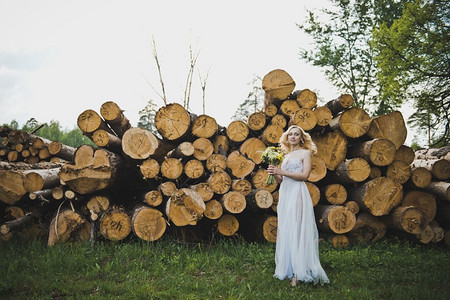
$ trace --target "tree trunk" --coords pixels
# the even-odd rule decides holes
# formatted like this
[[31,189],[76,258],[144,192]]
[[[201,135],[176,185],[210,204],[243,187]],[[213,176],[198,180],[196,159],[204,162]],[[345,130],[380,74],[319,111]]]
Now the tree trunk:
[[194,185],[190,186],[190,188],[198,193],[201,197],[204,202],[208,202],[209,201],[213,198],[214,194],[214,193],[211,187],[205,182],[201,182],[201,183]]
[[412,206],[421,209],[425,214],[429,222],[435,218],[437,210],[437,204],[435,196],[429,193],[421,191],[409,191],[406,192],[401,204],[401,206]]
[[179,158],[183,159],[192,156],[194,153],[195,149],[192,143],[187,141],[183,142],[181,142],[176,148],[172,150],[167,153],[167,157],[172,158]]
[[[274,104],[269,104],[265,103],[263,110],[265,115],[269,117],[274,117],[278,112],[278,107]],[[267,94],[266,95],[267,97]]]
[[321,107],[317,107],[314,111],[315,116],[316,114],[317,123],[318,127],[316,125],[316,128],[324,128],[330,124],[332,120],[332,114],[329,108],[325,106],[319,106]]
[[405,145],[401,145],[396,151],[394,158],[394,162],[396,160],[404,161],[403,162],[408,165],[412,164],[415,158],[415,154],[414,150],[410,147]]
[[362,136],[368,132],[371,122],[371,118],[364,109],[357,107],[353,107],[343,112],[331,121],[330,126],[333,130],[339,130],[346,136],[352,138],[357,138]]
[[376,166],[387,166],[393,162],[396,151],[395,146],[392,142],[386,139],[374,139],[369,141],[357,144],[352,145],[348,150],[348,157],[351,158],[360,157],[365,159],[369,162]]
[[445,147],[438,148],[420,149],[415,151],[415,159],[422,160],[427,160],[432,159],[430,160],[437,159],[443,159],[450,160],[450,146],[443,146]]
[[280,113],[290,119],[294,114],[294,113],[300,109],[300,107],[297,101],[295,100],[285,100],[281,103],[280,107],[279,112]]
[[270,123],[272,125],[280,127],[284,130],[287,126],[288,125],[288,121],[287,121],[285,116],[281,114],[276,114],[271,118]]
[[315,155],[323,160],[328,169],[333,171],[346,158],[347,148],[347,140],[341,133],[337,132],[329,132],[324,135],[318,136],[313,136],[313,141],[316,145],[318,150]]
[[251,113],[247,120],[247,124],[250,130],[257,132],[258,132],[263,129],[266,125],[267,121],[267,117],[264,113],[260,112]]
[[368,131],[367,134],[370,138],[375,139],[388,139],[394,144],[396,149],[403,145],[406,139],[407,133],[407,129],[401,112],[395,111],[389,114],[380,116],[373,118]]
[[318,228],[325,231],[340,234],[346,233],[353,229],[355,225],[356,221],[355,213],[354,215],[350,210],[343,206],[333,205],[315,205],[315,212],[317,223]]
[[214,149],[214,153],[217,154],[226,155],[229,149],[229,140],[227,135],[226,135],[221,134],[216,136],[213,143]]
[[362,208],[368,211],[375,216],[381,216],[389,214],[392,209],[401,203],[403,196],[403,186],[395,182],[390,177],[378,177],[348,191],[349,200],[356,201],[360,206]]
[[223,171],[219,171],[210,175],[208,179],[208,183],[211,188],[216,194],[220,194],[220,195],[224,194],[230,190],[231,186],[231,178],[229,174]]
[[131,125],[129,121],[125,116],[120,108],[116,103],[111,101],[107,101],[101,105],[100,113],[106,122],[114,131],[116,135],[120,138],[122,138],[124,134],[127,130],[131,128]]
[[[278,100],[283,100],[287,98],[291,94],[295,87],[295,83],[291,76],[285,71],[280,69],[276,69],[271,71],[264,76],[262,82],[262,87],[265,92],[271,99]],[[267,106],[271,102],[265,103]]]
[[228,126],[226,130],[226,134],[229,139],[231,141],[239,143],[244,141],[247,139],[250,130],[248,126],[245,122],[238,120],[234,121],[232,121]]
[[163,203],[163,196],[161,192],[157,190],[152,190],[144,194],[144,202],[153,207],[156,207]]
[[277,145],[279,142],[280,138],[284,131],[284,128],[277,125],[276,125],[271,124],[266,127],[261,136],[261,140],[267,145]]
[[29,192],[34,192],[45,189],[54,187],[60,184],[60,180],[58,175],[61,168],[52,168],[50,169],[30,170],[23,173],[24,174],[23,185],[25,189]]
[[193,122],[191,130],[192,134],[192,135],[198,138],[210,138],[218,133],[218,125],[216,121],[213,117],[206,115],[199,115]]
[[193,143],[194,148],[194,152],[193,156],[198,160],[203,161],[207,160],[213,153],[214,151],[214,147],[212,143],[209,139],[205,138],[197,138]]
[[105,148],[113,152],[117,153],[121,153],[122,149],[122,140],[118,137],[104,130],[100,129],[94,132],[92,137],[92,141],[99,147]]
[[311,160],[312,168],[311,172],[308,178],[308,181],[313,182],[317,182],[324,178],[326,176],[327,172],[327,168],[324,162],[321,158],[316,156],[312,156]]
[[122,149],[125,154],[130,158],[140,160],[147,159],[151,157],[159,161],[163,159],[163,157],[174,147],[157,138],[154,134],[147,130],[141,128],[135,127],[136,128],[131,128],[125,132],[122,138]]
[[450,201],[450,183],[448,182],[444,182],[440,181],[442,182],[432,182],[424,188],[428,191],[432,193],[437,196],[440,200]]
[[27,213],[15,219],[10,221],[6,221],[5,223],[0,226],[0,232],[3,236],[11,232],[16,232],[21,230],[26,227],[31,223],[32,223],[35,218],[35,216],[31,213]]
[[49,144],[48,148],[49,152],[51,155],[59,157],[67,161],[71,162],[73,161],[76,148],[71,147],[63,144],[62,143],[57,141],[54,141]]
[[170,197],[177,189],[177,187],[175,183],[171,181],[167,181],[162,183],[158,186],[158,190],[162,193],[163,196]]
[[113,241],[119,241],[124,239],[130,234],[131,230],[131,219],[129,215],[122,209],[117,208],[113,207],[107,211],[102,214],[99,225],[99,230],[101,234],[105,239]]
[[140,206],[133,211],[131,222],[133,231],[136,236],[145,241],[155,241],[161,238],[164,233],[166,229],[166,221],[160,211],[156,209],[144,206]]
[[192,159],[188,161],[187,161],[185,165],[184,166],[184,172],[188,178],[193,179],[197,179],[203,176],[205,173],[204,167],[201,161],[196,159]]
[[[321,196],[319,187],[313,183],[309,182],[305,182],[306,185],[310,194],[313,206],[315,206],[319,203],[320,199]],[[275,200],[275,197],[274,198]]]
[[274,192],[278,187],[278,183],[275,179],[273,184],[267,184],[268,173],[266,169],[264,168],[260,168],[254,173],[253,174],[251,180],[253,187],[257,189],[265,189],[271,191],[269,192]]
[[232,179],[231,190],[239,192],[245,196],[246,196],[251,192],[252,188],[251,184],[248,180],[244,179],[234,179],[233,181]]
[[263,189],[254,189],[246,196],[247,202],[249,207],[255,209],[266,209],[270,208],[273,204],[273,198],[272,193],[268,191]]
[[140,172],[142,175],[144,179],[152,179],[157,177],[160,172],[160,166],[158,162],[154,159],[150,158],[143,161],[141,165],[139,166]]
[[355,201],[348,201],[344,203],[344,206],[354,213],[355,215],[359,213],[360,209],[360,208],[357,202]]
[[77,124],[80,130],[86,135],[91,138],[93,133],[97,130],[101,129],[106,131],[110,133],[114,133],[112,131],[106,123],[98,113],[91,109],[89,109],[84,111],[79,115],[77,120]]
[[214,173],[220,171],[225,171],[227,166],[226,165],[226,156],[225,156],[221,154],[212,154],[206,161],[206,168],[210,173]]
[[343,94],[338,97],[338,98],[328,101],[325,105],[331,112],[333,116],[337,116],[340,112],[349,108],[354,104],[354,100],[352,96],[349,94]]

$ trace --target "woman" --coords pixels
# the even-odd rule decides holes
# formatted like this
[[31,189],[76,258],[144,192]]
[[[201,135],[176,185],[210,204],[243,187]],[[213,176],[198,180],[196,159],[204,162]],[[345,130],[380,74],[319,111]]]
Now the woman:
[[328,283],[329,279],[320,264],[318,248],[318,231],[316,225],[311,197],[305,183],[311,171],[311,154],[316,153],[317,149],[309,134],[305,132],[298,126],[293,125],[280,137],[280,146],[286,154],[280,169],[272,164],[268,168],[268,173],[274,175],[277,181],[281,183],[279,191],[279,200],[277,208],[278,223],[275,258],[276,267],[274,277],[281,279],[290,278],[292,287],[296,285],[298,281],[318,283]]

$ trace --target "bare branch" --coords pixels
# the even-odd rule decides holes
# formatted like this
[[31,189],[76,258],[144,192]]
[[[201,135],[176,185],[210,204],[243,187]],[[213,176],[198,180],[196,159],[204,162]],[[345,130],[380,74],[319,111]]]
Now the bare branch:
[[199,76],[202,92],[202,98],[203,110],[203,114],[205,114],[205,93],[206,85],[209,74],[209,69],[206,74],[206,76],[203,81],[201,74],[200,73],[199,71]]
[[[152,37],[152,53],[154,58],[157,65],[159,75],[162,91],[162,96],[158,93],[157,93],[162,99],[164,103],[164,105],[167,105],[167,99],[165,91],[164,82],[162,77],[161,68],[159,62],[156,48],[156,44],[153,35]],[[153,86],[152,87],[153,89]]]
[[190,97],[192,82],[193,75],[196,63],[200,52],[197,52],[194,56],[192,49],[192,45],[190,45],[190,66],[188,74],[187,79],[185,90],[184,101],[184,106],[187,110],[189,107]]

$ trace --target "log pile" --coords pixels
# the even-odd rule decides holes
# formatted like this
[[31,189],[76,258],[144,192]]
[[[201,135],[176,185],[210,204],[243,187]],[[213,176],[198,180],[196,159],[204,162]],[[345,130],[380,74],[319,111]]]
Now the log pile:
[[317,225],[322,236],[331,239],[336,247],[344,247],[354,241],[375,242],[391,232],[421,243],[442,242],[450,245],[450,167],[449,148],[420,150],[415,152],[404,144],[407,132],[402,114],[396,111],[386,115],[370,117],[364,109],[354,106],[352,96],[345,94],[320,105],[314,92],[308,89],[295,90],[295,81],[284,70],[273,70],[264,77],[262,84],[266,97],[263,110],[249,115],[247,119],[233,121],[221,127],[212,116],[196,115],[177,103],[168,104],[157,111],[154,122],[157,133],[132,126],[118,105],[111,101],[105,102],[97,113],[93,108],[82,112],[77,119],[78,128],[98,146],[82,145],[76,149],[23,132],[5,127],[0,128],[0,196],[2,213],[0,237],[6,241],[14,235],[47,235],[49,245],[71,241],[103,239],[118,241],[134,236],[147,241],[155,241],[165,234],[172,234],[183,239],[209,239],[217,233],[226,236],[240,234],[249,240],[276,242],[278,183],[267,185],[267,166],[261,161],[261,153],[267,146],[276,145],[281,135],[289,125],[296,124],[310,133],[319,150],[312,160],[312,171],[307,183],[314,205]]

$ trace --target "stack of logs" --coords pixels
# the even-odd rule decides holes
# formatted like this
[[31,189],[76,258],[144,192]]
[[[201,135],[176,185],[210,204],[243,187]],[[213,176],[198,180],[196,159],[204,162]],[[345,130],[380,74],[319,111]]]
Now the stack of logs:
[[450,246],[450,147],[415,151],[404,144],[407,132],[402,114],[397,112],[371,118],[364,109],[354,106],[352,97],[346,94],[318,106],[316,94],[308,89],[294,91],[295,82],[287,72],[278,69],[267,73],[262,82],[266,97],[263,110],[249,115],[247,120],[232,121],[227,127],[221,127],[212,116],[192,114],[176,102],[159,108],[154,121],[157,133],[132,126],[117,104],[111,101],[103,103],[99,114],[90,108],[80,114],[77,121],[79,129],[98,146],[82,145],[76,149],[23,132],[5,127],[1,128],[0,196],[4,212],[0,236],[6,240],[17,234],[47,234],[49,245],[68,241],[101,238],[117,241],[133,235],[147,241],[153,241],[170,232],[181,238],[200,240],[210,238],[216,233],[227,236],[240,234],[249,240],[262,240],[276,242],[278,183],[266,185],[267,167],[261,160],[261,152],[268,146],[277,144],[281,135],[293,123],[310,133],[319,150],[312,160],[313,167],[307,185],[313,201],[318,228],[323,237],[332,239],[335,246],[346,246],[351,241],[375,242],[390,232],[424,243],[443,241]]

